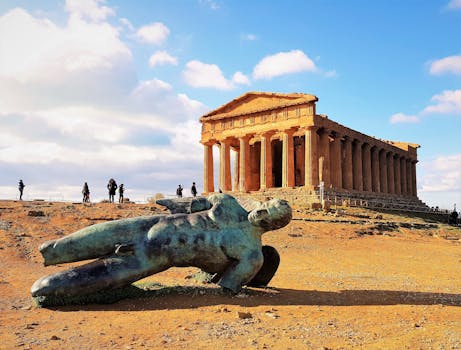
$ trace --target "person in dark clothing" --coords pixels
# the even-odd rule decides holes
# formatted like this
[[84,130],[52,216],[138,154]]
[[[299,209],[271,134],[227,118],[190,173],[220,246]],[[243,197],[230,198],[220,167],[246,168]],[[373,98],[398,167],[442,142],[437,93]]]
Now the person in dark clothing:
[[114,197],[116,193],[116,191],[118,187],[115,180],[112,178],[111,178],[108,183],[107,187],[109,192],[109,203],[114,203]]
[[196,197],[197,193],[197,191],[196,186],[194,181],[191,188],[191,193],[193,197]]
[[124,197],[124,184],[121,184],[119,187],[119,203],[123,203]]
[[22,179],[20,179],[19,182],[18,187],[20,195],[20,198],[18,199],[22,200],[23,192],[25,186]]
[[90,193],[89,188],[87,182],[85,182],[83,186],[82,192],[83,196],[83,203],[87,203],[90,202]]
[[458,223],[458,214],[456,210],[454,210],[450,215],[448,221],[449,224],[453,225],[457,225]]
[[182,194],[183,188],[181,185],[178,185],[178,187],[176,191],[176,194],[178,198],[182,198]]

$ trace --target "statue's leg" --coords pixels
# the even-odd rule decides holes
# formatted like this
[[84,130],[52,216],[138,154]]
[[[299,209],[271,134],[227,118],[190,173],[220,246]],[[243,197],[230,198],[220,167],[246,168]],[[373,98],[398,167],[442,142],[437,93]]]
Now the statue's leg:
[[262,246],[262,252],[264,257],[264,261],[263,265],[256,275],[247,285],[252,287],[256,287],[267,286],[275,274],[278,268],[280,261],[280,257],[276,249],[271,246]]
[[147,261],[133,255],[120,257],[114,256],[99,260],[74,268],[43,277],[36,281],[31,288],[32,297],[45,296],[58,296],[63,297],[70,296],[85,295],[104,290],[125,286],[145,277],[165,270],[169,267],[166,263],[166,259],[159,259],[155,262]]
[[91,259],[112,255],[119,245],[127,245],[140,243],[151,227],[158,222],[160,216],[153,216],[151,217],[142,217],[129,219],[117,220],[105,223],[93,225],[85,228],[59,239],[45,242],[40,246],[40,251],[44,258],[44,262],[45,266]]

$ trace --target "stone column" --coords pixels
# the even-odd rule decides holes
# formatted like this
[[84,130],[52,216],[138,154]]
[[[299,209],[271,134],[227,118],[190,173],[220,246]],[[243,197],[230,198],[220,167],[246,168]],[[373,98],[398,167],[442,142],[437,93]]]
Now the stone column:
[[402,194],[401,193],[401,185],[400,166],[400,156],[398,155],[396,155],[394,159],[394,164],[395,176],[394,174],[395,192],[398,195]]
[[272,156],[271,137],[273,134],[273,132],[268,132],[261,135],[261,151],[260,174],[260,188],[264,189],[273,187],[272,168]]
[[380,181],[380,177],[379,156],[379,151],[378,149],[375,145],[371,150],[371,157],[372,177],[372,191],[375,192],[380,192],[381,190]]
[[371,159],[370,144],[366,143],[363,145],[362,152],[362,156],[363,164],[362,162],[363,178],[363,190],[366,191],[371,191],[372,189],[372,174]]
[[282,132],[282,143],[283,141],[282,148],[282,187],[294,187],[295,183],[294,168],[294,149],[293,136],[294,130],[290,129]]
[[343,187],[342,182],[342,175],[341,152],[341,137],[339,133],[335,132],[334,135],[334,140],[330,144],[330,177],[332,186],[337,189],[341,189]]
[[407,183],[406,164],[406,160],[403,156],[401,159],[400,165],[401,175],[401,181],[402,187],[401,194],[404,195],[408,195],[407,188]]
[[350,190],[352,190],[354,186],[353,185],[353,167],[352,144],[352,140],[349,136],[345,136],[344,145],[344,157],[343,161],[344,165],[343,182],[343,188]]
[[412,184],[412,194],[413,196],[417,196],[417,187],[416,170],[416,166],[417,160],[412,160],[411,162],[411,166]]
[[387,153],[387,167],[388,193],[394,194],[395,192],[394,173],[394,156],[392,152]]
[[363,187],[362,158],[362,146],[360,141],[359,140],[355,140],[353,144],[353,177],[354,189],[359,191],[363,191]]
[[204,192],[206,193],[210,193],[214,192],[214,180],[213,157],[213,143],[207,143],[205,144],[204,145],[204,177],[203,184]]
[[233,173],[233,191],[238,191],[239,185],[239,156],[240,158],[239,152],[240,154],[239,149],[236,149],[235,152],[234,164]]
[[317,127],[313,126],[309,126],[305,131],[305,186],[314,189],[319,185],[319,180],[318,157],[318,136],[316,132]]
[[388,167],[387,160],[387,153],[385,150],[381,150],[379,154],[380,154],[379,158],[380,178],[380,192],[384,193],[388,193],[388,184],[387,171]]
[[219,186],[222,191],[232,191],[230,164],[230,145],[228,140],[221,140],[220,143],[220,174],[219,172],[220,177]]
[[243,192],[247,192],[249,188],[250,182],[250,168],[249,164],[250,156],[250,148],[249,141],[251,137],[250,135],[246,135],[246,136],[239,138],[240,147],[239,156],[239,191]]
[[329,139],[328,130],[325,129],[319,136],[320,155],[319,160],[319,175],[320,181],[323,181],[325,188],[329,188],[331,183],[330,176],[330,154]]
[[407,194],[410,196],[414,195],[413,194],[412,181],[411,164],[411,160],[407,158],[406,163],[407,182]]

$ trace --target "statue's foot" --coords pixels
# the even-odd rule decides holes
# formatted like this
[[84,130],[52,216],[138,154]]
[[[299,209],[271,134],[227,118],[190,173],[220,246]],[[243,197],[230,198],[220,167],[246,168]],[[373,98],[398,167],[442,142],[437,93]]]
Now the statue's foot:
[[55,240],[51,240],[43,243],[39,248],[40,253],[44,254],[49,249],[53,247],[56,241]]
[[[56,240],[51,240],[43,243],[39,248],[40,253],[45,257],[48,256],[55,246]],[[46,259],[45,258],[44,265],[47,266],[51,264],[48,264]]]
[[255,276],[247,285],[251,287],[262,287],[267,286],[275,274],[277,270],[280,263],[280,256],[275,248],[266,245],[262,247],[262,251],[264,258],[264,262],[261,268]]

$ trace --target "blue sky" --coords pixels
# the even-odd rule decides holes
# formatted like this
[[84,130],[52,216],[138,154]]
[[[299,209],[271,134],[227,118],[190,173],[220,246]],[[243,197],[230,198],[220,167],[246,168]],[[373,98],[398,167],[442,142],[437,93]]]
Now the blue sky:
[[451,209],[454,203],[461,204],[461,0],[421,1],[216,1],[209,0],[157,1],[46,0],[42,1],[0,1],[0,198],[16,198],[19,177],[26,183],[26,198],[78,199],[83,182],[88,181],[94,199],[105,198],[105,183],[112,176],[125,184],[127,197],[141,200],[157,192],[172,194],[179,183],[189,187],[194,180],[202,190],[202,154],[198,117],[248,91],[302,92],[315,94],[319,99],[317,111],[344,125],[375,137],[420,144],[418,169],[418,195],[429,205]]

